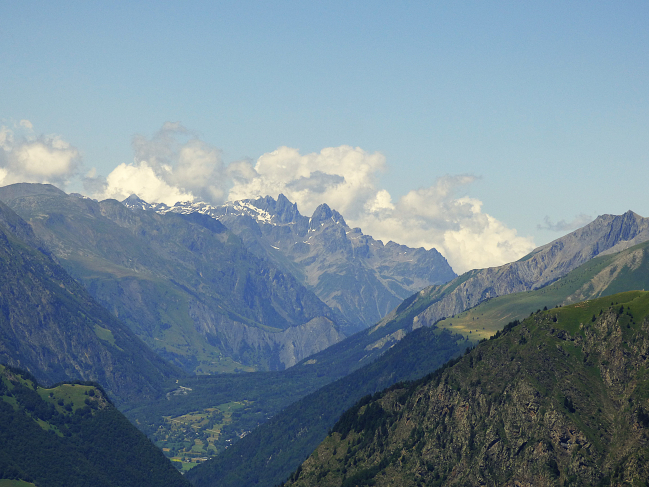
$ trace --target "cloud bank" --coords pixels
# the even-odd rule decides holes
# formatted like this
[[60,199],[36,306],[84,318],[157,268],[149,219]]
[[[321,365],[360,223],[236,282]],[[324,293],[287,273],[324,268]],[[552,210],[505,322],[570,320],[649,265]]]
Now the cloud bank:
[[256,161],[244,160],[225,165],[219,150],[203,142],[178,123],[167,123],[150,140],[138,135],[133,139],[134,163],[118,165],[105,179],[90,173],[85,180],[85,189],[98,199],[110,198],[124,199],[133,193],[150,202],[163,202],[171,205],[179,201],[203,200],[214,204],[269,195],[275,197],[282,193],[290,200],[297,203],[302,214],[310,215],[319,204],[325,203],[340,212],[351,226],[358,226],[366,233],[385,242],[390,240],[413,247],[435,248],[445,256],[455,271],[460,273],[470,269],[500,265],[517,259],[534,249],[532,239],[518,236],[517,232],[482,210],[482,202],[473,198],[456,196],[477,178],[471,175],[451,175],[438,178],[429,186],[413,190],[395,201],[387,190],[379,187],[379,174],[387,168],[385,157],[378,152],[370,153],[358,147],[344,146],[326,148],[317,153],[302,154],[296,148],[282,147],[263,155]]
[[179,123],[168,122],[149,140],[139,134],[133,138],[134,163],[128,164],[121,163],[106,178],[96,177],[94,170],[87,174],[83,181],[85,189],[99,199],[113,198],[122,200],[132,194],[136,194],[147,202],[161,202],[172,205],[177,202],[198,200],[214,202],[221,202],[226,196],[223,176],[224,168],[220,151],[203,142]]
[[4,125],[0,127],[0,185],[5,185],[22,182],[41,183],[51,183],[61,186],[65,186],[71,178],[75,176],[81,164],[81,156],[78,150],[57,135],[45,135],[35,136],[32,123],[28,120],[21,120],[10,128]]
[[548,215],[544,219],[544,223],[536,226],[540,230],[549,230],[555,232],[569,232],[580,228],[594,220],[591,216],[582,213],[575,217],[572,221],[568,222],[561,220],[553,224]]

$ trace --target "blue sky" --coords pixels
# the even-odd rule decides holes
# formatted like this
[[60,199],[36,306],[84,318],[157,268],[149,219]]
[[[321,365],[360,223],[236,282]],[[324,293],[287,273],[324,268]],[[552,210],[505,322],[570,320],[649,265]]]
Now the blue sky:
[[[194,139],[219,167],[210,177],[225,177],[227,167],[243,159],[259,169],[259,158],[284,146],[298,150],[299,156],[320,155],[302,160],[300,167],[316,164],[300,178],[319,178],[338,162],[319,154],[323,149],[347,146],[384,157],[363,174],[372,181],[345,189],[373,188],[365,199],[346,203],[339,194],[327,203],[350,208],[351,220],[387,238],[407,231],[363,217],[359,212],[387,194],[402,215],[409,210],[404,197],[440,208],[430,214],[416,216],[428,228],[455,228],[453,241],[489,239],[477,227],[492,217],[506,229],[503,241],[514,242],[509,230],[517,230],[518,244],[494,260],[467,261],[459,266],[490,265],[560,236],[576,225],[604,213],[621,213],[629,209],[648,217],[649,140],[649,3],[640,2],[189,2],[33,2],[3,2],[0,7],[0,121],[14,141],[6,145],[5,166],[18,157],[20,144],[40,139],[54,148],[53,137],[77,151],[65,177],[66,189],[89,192],[79,179],[89,171],[101,181],[119,166],[133,164],[135,155],[159,172],[160,146],[172,140],[176,153],[167,162],[179,164],[182,145]],[[239,195],[277,183],[273,168],[287,165],[276,157],[262,184],[239,183]],[[183,194],[209,194],[176,174],[165,182],[182,186]],[[305,212],[326,192],[303,199],[294,193]],[[232,180],[209,193],[227,199]],[[459,203],[465,216],[443,220]],[[442,242],[418,236],[404,243]],[[359,174],[341,170],[335,174],[350,180]],[[279,186],[291,189],[298,183],[284,178]],[[163,129],[165,122],[181,122],[171,131]],[[446,201],[432,193],[446,187]],[[348,164],[365,164],[361,156]]]

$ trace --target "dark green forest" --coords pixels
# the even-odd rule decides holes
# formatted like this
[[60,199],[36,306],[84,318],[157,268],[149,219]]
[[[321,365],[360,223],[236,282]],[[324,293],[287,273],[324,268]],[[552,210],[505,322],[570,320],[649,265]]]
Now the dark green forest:
[[0,366],[0,470],[0,478],[22,480],[34,483],[40,487],[111,486],[185,486],[189,485],[159,450],[114,407],[101,387],[91,382],[78,382],[74,384],[63,384],[47,389],[39,387],[33,376],[15,368]]

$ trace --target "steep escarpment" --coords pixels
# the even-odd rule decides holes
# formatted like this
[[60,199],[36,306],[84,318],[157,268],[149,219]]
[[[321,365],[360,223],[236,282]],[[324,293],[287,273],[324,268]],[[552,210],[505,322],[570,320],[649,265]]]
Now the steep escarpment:
[[513,322],[504,331],[438,372],[414,383],[400,385],[360,401],[342,417],[329,436],[291,478],[287,485],[575,485],[624,484],[641,485],[649,476],[649,292],[630,292],[537,313],[521,323]]

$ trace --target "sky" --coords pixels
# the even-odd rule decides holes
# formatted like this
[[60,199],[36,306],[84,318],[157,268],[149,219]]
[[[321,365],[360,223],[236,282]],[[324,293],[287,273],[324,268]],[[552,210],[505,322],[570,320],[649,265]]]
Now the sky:
[[227,200],[285,193],[308,216],[322,202],[341,212],[348,223],[377,238],[441,250],[456,272],[510,262],[604,214],[620,214],[630,209],[649,217],[649,9],[648,3],[584,1],[536,2],[383,2],[379,1],[311,2],[164,2],[0,2],[0,186],[20,182],[46,182],[99,199],[124,198],[134,192],[147,201],[203,200],[217,205]]

